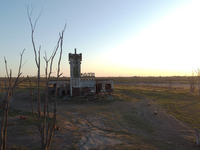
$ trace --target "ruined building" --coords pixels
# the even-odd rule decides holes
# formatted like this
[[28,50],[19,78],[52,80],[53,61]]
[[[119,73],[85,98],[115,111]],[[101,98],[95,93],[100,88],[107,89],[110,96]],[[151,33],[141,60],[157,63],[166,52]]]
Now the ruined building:
[[[84,95],[93,94],[101,92],[105,92],[112,93],[113,91],[113,81],[96,81],[95,78],[95,73],[81,73],[81,69],[82,53],[78,54],[76,52],[76,48],[74,54],[69,53],[70,74],[70,81],[58,81],[58,94],[61,95],[80,96]],[[54,93],[55,93],[56,83],[56,81],[50,81],[49,86],[49,94]]]

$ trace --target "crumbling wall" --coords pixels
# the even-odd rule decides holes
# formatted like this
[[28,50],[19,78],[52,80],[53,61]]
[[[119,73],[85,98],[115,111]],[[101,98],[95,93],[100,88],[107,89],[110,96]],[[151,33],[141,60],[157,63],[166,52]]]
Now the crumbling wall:
[[[58,84],[58,93],[60,96],[63,95],[80,96],[98,93],[101,92],[105,92],[112,93],[114,91],[113,86],[113,81],[104,81],[86,80],[82,80],[78,86],[72,86],[72,89],[70,89],[70,81],[59,81]],[[56,81],[50,81],[49,86],[48,94],[55,94],[56,85]],[[70,90],[73,93],[71,94],[70,95]]]
[[102,83],[97,83],[96,86],[96,93],[98,93],[102,91]]
[[72,87],[72,96],[80,96],[80,88]]
[[96,81],[94,80],[82,80],[80,83],[80,87],[95,87]]
[[113,83],[113,81],[97,81],[96,84],[96,91],[97,93],[102,92],[106,92],[110,93],[114,92]]
[[[58,90],[58,95],[70,95],[70,92],[69,94],[70,90],[70,81],[58,81]],[[56,84],[57,82],[55,81],[50,81],[49,84],[48,90],[48,94],[55,94],[56,88]]]
[[96,88],[94,87],[84,87],[82,88],[81,89],[81,94],[82,96],[87,95],[95,94],[96,92]]

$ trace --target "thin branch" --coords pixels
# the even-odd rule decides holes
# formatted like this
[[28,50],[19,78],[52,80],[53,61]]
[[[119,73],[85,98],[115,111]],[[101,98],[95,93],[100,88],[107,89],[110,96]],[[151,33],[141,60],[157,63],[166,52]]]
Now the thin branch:
[[6,80],[5,81],[5,86],[6,94],[8,91]]
[[31,27],[31,32],[32,30],[31,35],[32,43],[35,55],[35,61],[38,67],[39,64],[37,60],[37,56],[35,44],[34,39],[33,37],[34,33],[37,23],[37,22],[39,19],[42,13],[42,8],[41,11],[34,23],[34,26],[31,19],[31,18],[33,10],[33,8],[32,8],[30,13],[29,8],[29,6],[25,6],[27,7],[27,14]]
[[1,141],[0,146],[1,144],[1,149],[6,149],[6,136],[7,132],[8,118],[9,105],[9,101],[14,91],[19,83],[19,78],[22,73],[21,74],[22,58],[24,51],[23,49],[21,56],[20,63],[19,67],[18,76],[15,81],[15,83],[12,87],[12,71],[10,68],[10,74],[8,74],[7,61],[5,57],[4,56],[5,63],[5,67],[7,76],[8,84],[7,84],[5,79],[5,84],[6,96],[4,100],[0,99],[2,100],[0,104],[0,109],[3,108],[2,124],[1,129]]
[[60,70],[60,64],[62,56],[62,51],[63,37],[66,26],[66,23],[63,30],[62,29],[62,34],[60,34],[60,41],[61,39],[60,48],[60,55],[58,65],[57,77],[56,86],[55,98],[54,107],[54,112],[53,119],[51,123],[50,128],[47,130],[50,130],[50,133],[48,141],[48,146],[49,148],[52,138],[53,132],[53,128],[55,124],[57,112],[57,95],[58,81],[60,73],[59,74]]
[[[63,30],[61,31],[63,32],[58,34],[60,35],[55,48],[52,54],[48,60],[48,58],[46,53],[45,51],[45,56],[43,57],[46,63],[45,71],[45,75],[46,79],[45,78],[46,83],[45,92],[45,98],[43,114],[44,120],[41,120],[41,108],[40,89],[40,77],[41,79],[40,70],[40,54],[41,46],[39,46],[39,48],[38,53],[37,53],[33,35],[34,35],[35,30],[37,23],[38,19],[39,20],[41,13],[40,14],[37,18],[34,23],[32,22],[31,18],[33,10],[33,8],[30,12],[28,5],[27,7],[27,13],[28,17],[31,27],[31,37],[33,48],[35,55],[35,62],[38,70],[37,75],[37,94],[38,118],[35,116],[33,108],[33,104],[32,105],[32,112],[35,118],[34,118],[41,134],[42,149],[48,149],[50,145],[51,142],[54,129],[53,126],[55,125],[57,108],[57,85],[56,87],[56,95],[54,107],[54,112],[53,119],[51,122],[49,119],[49,112],[48,93],[49,83],[52,71],[52,67],[54,59],[60,45],[60,56],[58,64],[57,79],[57,83],[58,85],[58,79],[62,74],[58,73],[60,72],[60,65],[62,53],[62,51],[63,37],[66,26],[66,23]],[[32,104],[33,102],[32,95],[32,91],[30,91],[31,93],[31,102]],[[30,89],[31,87],[32,89],[30,80],[29,79],[30,85]],[[47,119],[46,117],[47,114]],[[48,70],[49,68],[49,72]]]
[[20,62],[18,71],[18,75],[16,79],[14,84],[13,89],[17,88],[16,87],[19,83],[18,84],[19,77],[20,77],[22,73],[21,72],[22,64],[22,60],[23,54],[25,50],[25,48],[20,55]]
[[7,78],[9,77],[7,66],[7,61],[5,57],[4,56],[5,66]]

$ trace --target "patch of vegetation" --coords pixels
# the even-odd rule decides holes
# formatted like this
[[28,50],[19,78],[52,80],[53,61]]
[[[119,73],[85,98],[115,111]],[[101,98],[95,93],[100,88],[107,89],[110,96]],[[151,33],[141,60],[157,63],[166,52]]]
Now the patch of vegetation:
[[171,114],[181,121],[186,123],[190,125],[194,128],[200,128],[200,122],[199,118],[200,114],[200,97],[193,94],[189,95],[188,93],[189,89],[181,89],[175,88],[171,90],[170,91],[168,87],[163,87],[143,86],[136,86],[132,85],[122,86],[118,85],[116,88],[120,90],[123,90],[128,91],[131,93],[142,95],[147,98],[152,100],[155,99],[155,102],[160,105],[165,109],[167,113]]

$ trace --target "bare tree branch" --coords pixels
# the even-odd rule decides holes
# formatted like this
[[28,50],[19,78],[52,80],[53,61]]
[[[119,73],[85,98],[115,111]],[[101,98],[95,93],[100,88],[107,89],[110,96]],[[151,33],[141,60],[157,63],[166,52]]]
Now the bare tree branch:
[[34,36],[35,27],[36,29],[37,22],[39,19],[42,13],[42,9],[41,11],[34,23],[34,26],[31,19],[31,18],[33,10],[33,8],[32,8],[30,13],[29,8],[29,6],[25,6],[27,7],[27,14],[31,27],[32,32],[31,33],[31,37],[34,51],[35,55],[35,61],[38,67],[39,65],[39,64],[37,60],[37,56],[35,44],[33,34]]
[[198,92],[200,97],[200,68],[197,68],[195,71],[197,75],[198,82],[197,87],[198,85]]
[[[39,19],[41,14],[38,16],[34,23],[32,22],[31,17],[33,10],[29,11],[29,7],[27,7],[27,13],[28,17],[31,27],[31,37],[33,48],[35,55],[35,61],[37,68],[37,110],[38,118],[36,118],[33,107],[32,91],[30,89],[31,99],[32,111],[34,119],[37,125],[40,132],[41,136],[42,149],[45,150],[49,149],[54,129],[53,126],[55,125],[56,117],[56,113],[57,101],[56,103],[57,95],[57,85],[56,88],[56,92],[55,97],[56,95],[54,106],[54,112],[53,119],[54,120],[50,121],[49,112],[48,88],[52,70],[53,61],[58,50],[60,45],[60,51],[61,49],[58,65],[57,79],[57,83],[58,83],[58,79],[60,75],[60,63],[62,55],[62,51],[63,37],[66,26],[66,23],[63,30],[61,34],[58,35],[60,35],[55,48],[52,54],[48,60],[46,52],[45,53],[44,59],[46,64],[45,69],[45,80],[46,84],[45,89],[45,97],[43,111],[43,117],[44,117],[41,121],[41,115],[42,117],[41,110],[41,105],[40,80],[41,75],[40,72],[40,56],[41,46],[39,47],[38,54],[36,48],[34,40],[34,33],[37,23],[38,19]],[[29,79],[30,88],[32,88],[31,82]]]
[[7,78],[9,77],[7,66],[7,61],[5,57],[4,58],[5,62],[5,66]]
[[15,81],[15,83],[12,87],[12,71],[10,68],[10,74],[8,74],[7,62],[5,56],[4,58],[5,62],[6,76],[7,74],[8,85],[5,79],[5,85],[6,95],[4,99],[2,101],[1,99],[0,108],[1,110],[3,107],[3,112],[1,126],[1,140],[0,142],[1,150],[5,150],[6,148],[6,136],[7,132],[8,118],[9,105],[9,101],[12,95],[18,84],[22,82],[21,80],[19,83],[19,78],[22,73],[21,72],[22,64],[21,66],[22,62],[22,59],[24,51],[24,49],[21,54],[20,62],[19,67],[19,69],[17,77]]
[[56,84],[55,100],[54,105],[54,111],[53,120],[51,125],[49,129],[47,129],[51,131],[49,137],[48,148],[49,148],[52,138],[53,132],[53,128],[55,124],[57,111],[57,96],[58,82],[59,77],[60,73],[59,74],[60,70],[60,64],[62,56],[62,50],[63,40],[64,32],[66,27],[66,23],[63,30],[62,29],[62,34],[60,34],[60,41],[61,39],[60,46],[60,55],[58,63],[57,79]]
[[190,85],[190,89],[189,94],[196,92],[195,91],[195,83],[194,76],[194,72],[192,70],[192,76],[188,76],[188,80]]

